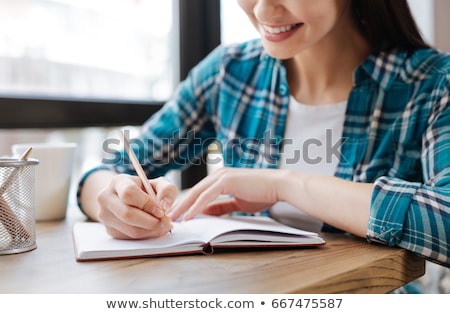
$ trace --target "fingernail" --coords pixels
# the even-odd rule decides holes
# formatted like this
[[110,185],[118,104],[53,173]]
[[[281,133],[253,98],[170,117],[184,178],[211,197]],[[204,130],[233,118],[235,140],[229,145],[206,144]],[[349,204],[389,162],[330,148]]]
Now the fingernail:
[[160,202],[160,204],[163,210],[166,212],[171,209],[171,208],[173,204],[173,200],[167,197],[164,197]]

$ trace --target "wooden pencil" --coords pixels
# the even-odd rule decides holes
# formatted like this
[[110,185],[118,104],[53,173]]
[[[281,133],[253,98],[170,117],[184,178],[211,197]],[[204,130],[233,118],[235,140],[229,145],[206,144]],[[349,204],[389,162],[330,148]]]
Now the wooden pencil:
[[[146,175],[136,156],[134,152],[131,148],[129,144],[122,131],[120,131],[120,134],[125,150],[130,158],[133,166],[136,171],[139,178],[143,185],[145,190],[150,196],[156,200],[156,196],[155,192],[150,184]],[[169,230],[171,233],[172,226],[166,214],[166,208],[162,207],[163,212],[163,216],[161,220]]]

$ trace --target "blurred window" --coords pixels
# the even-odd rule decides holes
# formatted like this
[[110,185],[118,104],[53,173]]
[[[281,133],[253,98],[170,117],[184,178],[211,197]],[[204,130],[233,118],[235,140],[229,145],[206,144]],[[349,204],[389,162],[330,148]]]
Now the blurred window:
[[177,25],[173,17],[173,1],[149,0],[11,0],[0,2],[0,82],[0,95],[12,95],[75,98],[137,100],[165,100],[172,94],[177,79],[177,65],[178,55],[176,31]]

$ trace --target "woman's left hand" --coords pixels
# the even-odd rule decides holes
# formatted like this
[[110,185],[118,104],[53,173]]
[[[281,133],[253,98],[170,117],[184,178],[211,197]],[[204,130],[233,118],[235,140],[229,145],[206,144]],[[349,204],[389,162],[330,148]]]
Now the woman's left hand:
[[[269,207],[280,200],[278,189],[280,185],[280,171],[273,169],[221,168],[205,178],[189,190],[185,195],[175,202],[169,215],[174,221],[184,213],[184,219],[187,220],[200,213],[212,215],[220,215],[237,211],[252,213],[260,211]],[[229,195],[232,197],[216,200],[220,195]]]

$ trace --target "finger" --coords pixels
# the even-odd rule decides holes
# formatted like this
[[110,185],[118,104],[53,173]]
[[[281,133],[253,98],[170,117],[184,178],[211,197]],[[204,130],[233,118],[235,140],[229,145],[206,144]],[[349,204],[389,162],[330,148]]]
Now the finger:
[[161,220],[139,209],[125,205],[117,196],[112,197],[108,197],[107,200],[101,203],[102,205],[99,212],[99,220],[104,223],[108,231],[113,237],[122,238],[130,238],[137,239],[162,236],[170,230],[165,225],[161,223]]
[[164,177],[160,177],[151,181],[151,183],[156,192],[157,198],[158,201],[163,210],[168,211],[172,207],[173,203],[176,198],[178,194],[178,190],[177,186],[168,180]]
[[202,192],[196,199],[193,203],[191,207],[186,212],[184,216],[184,220],[188,220],[194,218],[197,214],[201,213],[208,208],[209,204],[217,199],[221,194],[221,185],[215,181],[214,183],[204,190]]
[[143,211],[152,215],[157,218],[162,218],[164,214],[158,203],[156,199],[153,198],[144,191],[140,181],[137,177],[128,176],[124,179],[118,179],[115,183],[115,192],[121,201],[126,205]]
[[169,214],[173,220],[177,220],[184,212],[184,219],[190,219],[205,209],[209,202],[214,200],[222,193],[228,190],[232,191],[233,187],[229,184],[233,181],[228,178],[232,170],[228,168],[222,168],[202,180],[189,190],[184,197],[176,201],[172,209]]
[[114,227],[105,225],[106,230],[108,234],[117,239],[140,239],[155,238],[160,237],[164,235],[168,232],[166,228],[161,224],[155,227],[150,230],[141,228],[133,227],[129,225],[119,225],[119,227]]
[[103,194],[99,196],[99,202],[100,206],[99,217],[100,221],[108,225],[116,225],[120,222],[126,224],[136,227],[149,229],[159,219],[137,208],[124,204],[120,198],[116,195],[112,194]]
[[169,209],[167,213],[170,218],[175,221],[186,212],[186,211],[195,201],[199,194],[202,190],[203,182],[207,180],[207,178],[205,178],[199,182],[193,187],[184,193],[184,194],[174,201],[173,205]]
[[176,199],[171,209],[169,210],[168,215],[175,221],[185,213],[196,201],[199,197],[213,182],[211,176],[205,178],[199,182],[185,193],[182,197]]
[[167,213],[167,216],[173,221],[175,221],[180,218],[183,214],[190,206],[188,199],[189,199],[189,192],[186,192],[184,195],[175,200],[173,204],[170,208]]
[[[108,233],[115,238],[124,239],[136,239],[153,238],[162,236],[168,232],[167,228],[157,219],[153,218],[152,223],[147,225],[144,227],[136,226],[127,222],[122,221],[119,217],[112,215],[108,220],[104,222],[104,224]],[[148,217],[152,217],[151,216],[147,214]]]
[[205,214],[210,215],[219,216],[231,213],[237,211],[239,211],[239,207],[236,203],[235,198],[230,198],[232,199],[223,200],[215,202],[214,202],[207,207],[203,212]]
[[[109,231],[114,237],[125,238],[144,238],[161,236],[169,231],[159,219],[138,207],[151,208],[151,205],[145,205],[156,202],[141,189],[140,182],[137,177],[125,175],[119,175],[112,180],[110,185],[98,195],[98,201],[100,208],[98,215],[99,220],[104,223]],[[144,204],[135,206],[142,202],[136,195],[142,195]]]

